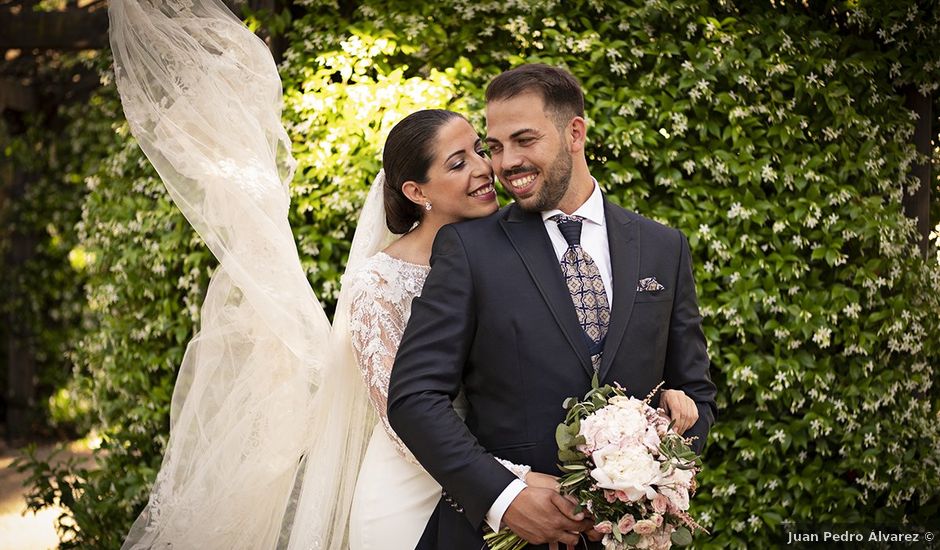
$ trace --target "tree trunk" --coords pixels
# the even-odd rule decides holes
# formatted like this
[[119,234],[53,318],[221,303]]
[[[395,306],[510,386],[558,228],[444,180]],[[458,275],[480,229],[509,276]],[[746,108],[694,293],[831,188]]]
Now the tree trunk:
[[[6,415],[6,437],[11,443],[29,437],[34,430],[37,416],[36,411],[36,387],[37,375],[36,362],[33,352],[30,325],[23,320],[26,312],[17,313],[19,296],[13,296],[7,291],[8,297],[14,301],[14,307],[8,309],[4,314],[7,362]],[[34,236],[21,233],[14,229],[11,239],[11,246],[4,264],[4,284],[12,286],[16,282],[9,280],[9,274],[17,272],[34,254],[37,243]],[[9,166],[3,172],[4,185],[7,189],[7,200],[14,203],[22,200],[27,186],[26,174],[15,167]]]
[[904,194],[903,201],[904,211],[907,216],[917,220],[917,227],[920,238],[919,244],[922,256],[926,258],[928,251],[928,236],[931,230],[930,219],[931,163],[929,159],[932,158],[931,142],[932,132],[932,99],[930,95],[924,96],[914,89],[910,89],[906,94],[906,106],[918,114],[918,118],[914,138],[917,151],[928,158],[927,162],[920,164],[915,164],[912,170],[912,175],[920,180],[920,187],[914,195]]

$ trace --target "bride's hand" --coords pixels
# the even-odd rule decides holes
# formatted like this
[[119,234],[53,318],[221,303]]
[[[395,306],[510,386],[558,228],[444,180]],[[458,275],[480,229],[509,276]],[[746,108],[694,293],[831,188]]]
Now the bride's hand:
[[671,420],[675,422],[673,429],[680,435],[693,426],[698,419],[699,415],[696,403],[681,390],[668,389],[663,391],[660,402],[660,406],[666,413]]
[[558,477],[534,471],[530,471],[526,475],[524,480],[527,485],[531,487],[536,487],[550,489],[557,492],[559,490]]

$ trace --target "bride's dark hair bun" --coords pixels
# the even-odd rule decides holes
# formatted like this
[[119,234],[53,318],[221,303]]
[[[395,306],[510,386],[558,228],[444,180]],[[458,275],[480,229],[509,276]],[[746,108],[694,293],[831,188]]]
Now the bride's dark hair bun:
[[459,114],[446,110],[434,109],[414,112],[397,123],[390,132],[385,144],[383,156],[383,166],[385,171],[384,200],[387,227],[394,234],[405,234],[421,219],[423,208],[406,197],[402,191],[402,185],[407,181],[413,181],[420,184],[428,182],[428,173],[435,151],[434,147],[440,128],[453,119],[462,118]]

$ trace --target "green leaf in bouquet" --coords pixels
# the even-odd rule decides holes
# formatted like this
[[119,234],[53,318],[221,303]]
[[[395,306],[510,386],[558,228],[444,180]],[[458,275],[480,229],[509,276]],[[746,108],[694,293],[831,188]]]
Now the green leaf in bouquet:
[[692,542],[692,534],[686,526],[682,525],[677,528],[670,536],[671,540],[675,545],[680,546],[689,546]]
[[507,528],[505,528],[497,533],[491,532],[484,536],[484,540],[490,550],[520,550],[529,544],[524,540]]
[[577,451],[570,449],[560,449],[558,453],[559,460],[566,463],[571,462],[576,462],[582,460],[584,457],[584,455]]
[[586,393],[584,397],[584,401],[593,401],[598,397],[602,399],[606,402],[608,396],[613,390],[610,385],[605,385],[600,387],[594,386]]
[[556,429],[555,437],[559,450],[565,450],[571,448],[574,437],[568,432],[567,425],[561,422]]
[[578,403],[578,399],[575,397],[570,397],[566,399],[565,399],[563,403],[563,407],[565,410],[569,410],[573,407]]
[[580,431],[580,417],[577,417],[572,423],[568,425],[568,432],[573,436],[577,436]]
[[575,474],[571,474],[570,476],[566,476],[560,480],[559,485],[561,488],[574,486],[583,481],[587,478],[587,471]]
[[637,545],[640,541],[641,537],[637,532],[632,532],[623,537],[623,542],[629,546],[633,546]]

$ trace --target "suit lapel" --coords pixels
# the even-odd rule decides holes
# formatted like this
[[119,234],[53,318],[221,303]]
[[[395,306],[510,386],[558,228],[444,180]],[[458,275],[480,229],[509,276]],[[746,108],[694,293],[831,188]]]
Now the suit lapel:
[[577,354],[582,366],[589,375],[594,375],[581,327],[551,242],[546,232],[540,214],[526,212],[514,204],[508,210],[507,214],[500,223],[514,249],[519,255],[565,337]]
[[608,236],[613,284],[613,302],[611,310],[611,319],[606,338],[598,380],[603,381],[610,368],[621,343],[633,309],[636,293],[636,286],[639,279],[639,251],[638,224],[634,223],[625,210],[612,204],[605,199],[605,214]]

